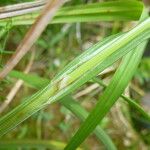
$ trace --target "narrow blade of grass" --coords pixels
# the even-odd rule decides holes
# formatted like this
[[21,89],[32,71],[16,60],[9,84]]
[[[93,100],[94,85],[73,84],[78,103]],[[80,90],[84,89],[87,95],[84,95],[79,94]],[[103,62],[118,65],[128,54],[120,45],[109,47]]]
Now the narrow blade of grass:
[[[36,75],[27,74],[17,71],[13,70],[15,71],[11,71],[8,76],[11,77],[23,80],[25,83],[31,87],[39,90],[49,84],[50,80],[46,79],[47,78],[42,78]],[[142,107],[137,103],[136,104],[135,100],[128,97],[122,94],[121,95],[122,99],[129,103],[129,105],[133,106],[136,109],[148,120],[150,121],[150,117],[148,113],[146,113]],[[97,83],[105,88],[107,87],[107,85],[103,83],[103,81],[96,77],[95,77],[91,80],[94,80],[91,82],[95,82]],[[63,105],[63,100],[62,102],[60,101]],[[68,98],[72,99],[71,97]],[[64,97],[63,99],[65,99]]]
[[[85,109],[70,97],[72,96],[68,96],[66,97],[65,97],[60,101],[62,105],[63,105],[68,109],[81,120],[84,121],[88,115],[88,114]],[[33,75],[25,74],[21,72],[13,71],[14,72],[18,72],[13,75],[12,76],[11,71],[9,75],[10,77],[14,77],[18,79],[22,79],[23,81],[29,85],[34,88],[39,89],[42,87],[43,87],[49,83],[50,81],[47,79],[36,76],[36,81],[38,81],[37,83],[32,81],[32,80],[35,76]],[[115,147],[113,143],[106,133],[103,130],[100,126],[97,126],[94,133],[95,133],[98,138],[103,142],[107,149],[115,149]],[[134,100],[127,97],[122,94],[121,97],[125,100],[132,106],[140,112],[146,119],[150,121],[150,116],[146,113],[142,107],[135,102],[134,101]],[[95,77],[95,78],[91,79],[95,82],[99,84],[105,88],[107,87],[101,80]]]
[[29,85],[35,88],[40,89],[46,86],[47,86],[50,81],[47,79],[40,78],[36,75],[27,75],[21,72],[17,71],[11,71],[9,74],[10,77],[18,78],[21,79]]
[[[136,101],[132,99],[122,94],[121,93],[121,98],[126,101],[129,105],[138,110],[138,112],[140,112],[149,122],[150,120],[150,115],[144,111],[144,110],[139,104],[135,102]],[[93,81],[99,84],[105,88],[107,87],[107,85],[103,83],[104,82],[99,79],[95,77],[94,79],[93,77]]]
[[[30,86],[37,89],[42,89],[40,88],[44,87],[49,84],[50,81],[48,79],[42,78],[38,76],[27,74],[25,74],[21,72],[16,71],[12,71],[9,73],[9,77],[14,77],[18,79],[21,79]],[[82,121],[84,121],[88,115],[88,113],[79,103],[75,102],[71,96],[66,96],[68,97],[65,97],[59,102],[63,105],[68,109]],[[102,141],[107,148],[107,149],[114,150],[116,149],[115,146],[109,137],[105,132],[99,125],[94,132],[96,136],[97,136],[100,141]]]
[[9,54],[13,54],[13,51],[0,50],[0,54],[4,54],[5,55]]
[[[141,48],[137,49],[138,53],[131,52],[125,56],[122,62],[122,63],[118,69],[109,85],[107,87],[100,99],[97,103],[95,107],[90,114],[83,124],[81,126],[74,136],[72,138],[69,143],[66,147],[65,150],[73,150],[77,148],[86,138],[95,128],[100,122],[103,118],[109,111],[110,109],[123,92],[131,78],[139,62],[141,55],[143,52],[142,50],[139,56],[139,51],[144,49],[140,47]],[[131,72],[131,68],[132,66],[132,70]],[[145,48],[145,43],[144,46]]]
[[[81,106],[79,106],[81,105],[70,97],[72,96],[67,96],[63,98],[62,101],[60,101],[62,104],[63,105],[68,109],[74,114],[82,121],[84,121],[88,116],[88,112]],[[104,143],[105,147],[109,150],[115,150],[117,149],[112,141],[102,128],[101,128],[99,124],[94,131],[94,133],[98,138],[98,139]]]
[[113,105],[121,95],[125,89],[135,72],[140,61],[146,45],[147,43],[148,42],[143,42],[134,50],[130,52],[125,56],[124,56],[122,61],[120,65],[110,83],[107,87],[94,108],[89,115],[85,121],[78,130],[75,134],[71,139],[67,146],[66,145],[65,150],[73,150],[77,148],[87,137],[95,128],[100,122],[103,118],[110,110]]
[[[138,20],[142,12],[143,6],[142,2],[134,1],[126,0],[128,1],[119,1],[105,2],[90,4],[76,6],[72,6],[61,8],[58,12],[53,19],[51,23],[64,23],[83,22],[87,22],[106,21],[121,21]],[[14,27],[14,25],[23,25],[32,24],[39,14],[39,13],[35,12],[37,13],[28,14],[20,16],[10,18],[1,20],[0,23],[1,26],[3,26],[8,22],[10,21]]]
[[[52,140],[39,140],[35,139],[37,140],[29,139],[26,139],[22,140],[0,140],[0,148],[2,149],[6,148],[10,149],[15,148],[39,148],[37,149],[42,148],[40,149],[46,148],[58,150],[63,150],[66,144],[66,143],[61,142]],[[80,148],[76,149],[79,150],[83,150]]]

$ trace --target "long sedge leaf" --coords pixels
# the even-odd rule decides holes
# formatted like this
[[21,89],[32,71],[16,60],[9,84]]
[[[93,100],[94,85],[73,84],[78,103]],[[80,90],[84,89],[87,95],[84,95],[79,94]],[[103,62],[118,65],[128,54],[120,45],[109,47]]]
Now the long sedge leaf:
[[[88,22],[107,21],[121,21],[138,20],[142,12],[143,6],[144,5],[140,2],[127,0],[125,1],[118,0],[120,1],[115,1],[96,3],[88,4],[84,5],[72,6],[61,8],[56,15],[51,23],[64,23],[83,22]],[[32,13],[30,14],[25,14],[20,16],[12,17],[12,19],[9,15],[12,15],[13,12],[8,14],[8,17],[7,19],[3,19],[0,22],[0,26],[5,26],[7,22],[11,22],[12,25],[27,25],[32,24],[39,14],[39,12]],[[2,16],[7,16],[7,14],[3,13],[1,13],[0,15],[2,19],[4,17]],[[18,13],[19,15],[21,10],[18,10],[19,11]],[[27,12],[23,10],[24,13],[27,13],[28,11]],[[17,15],[17,9],[15,13]]]
[[[127,86],[129,82],[133,76],[135,72],[143,54],[147,41],[146,42],[144,41],[136,48],[125,56],[124,56],[122,61],[119,67],[113,77],[110,83],[107,87],[102,95],[94,108],[89,115],[85,121],[78,130],[75,134],[71,139],[67,146],[66,145],[65,150],[75,150],[87,137],[93,131],[103,118],[109,111],[113,105],[118,99],[121,95]],[[145,9],[143,13],[144,15],[145,13]]]
[[68,70],[61,74],[54,80],[47,86],[27,99],[21,104],[0,119],[0,134],[1,136],[9,131],[15,127],[26,119],[39,110],[45,107],[50,104],[59,100],[66,95],[67,95],[75,90],[95,76],[123,56],[134,49],[136,46],[145,40],[150,37],[150,18],[149,18],[144,21],[128,32],[118,37],[113,37],[111,41],[103,45],[100,44],[100,47],[97,46],[97,49],[92,53],[78,62],[76,65],[70,67]]

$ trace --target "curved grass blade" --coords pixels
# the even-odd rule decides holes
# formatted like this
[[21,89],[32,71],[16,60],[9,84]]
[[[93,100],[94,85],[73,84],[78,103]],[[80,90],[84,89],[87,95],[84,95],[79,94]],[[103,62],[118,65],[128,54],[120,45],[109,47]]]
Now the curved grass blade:
[[17,16],[21,15],[26,14],[37,11],[42,9],[45,4],[46,6],[46,1],[44,0],[38,0],[34,2],[28,2],[17,4],[11,5],[0,7],[0,19],[6,18],[9,17]]
[[[132,99],[122,94],[121,93],[121,98],[127,102],[128,102],[129,105],[138,110],[138,112],[140,112],[149,122],[150,120],[150,115],[147,113],[145,111],[139,104],[135,102],[136,101]],[[103,83],[104,82],[99,79],[95,77],[94,76],[93,81],[97,83],[105,88],[107,87],[107,85]]]
[[[23,80],[24,82],[33,88],[40,90],[42,88],[49,84],[50,80],[46,79],[47,78],[42,78],[36,75],[27,74],[17,71],[13,70],[15,71],[12,71],[9,73],[9,77],[11,77]],[[136,104],[135,100],[128,97],[122,94],[121,95],[122,99],[129,103],[130,106],[132,106],[140,112],[146,119],[150,121],[150,117],[148,113],[146,113],[144,109],[137,103]],[[95,76],[92,80],[92,82],[96,82],[97,83],[103,87],[106,88],[107,86],[107,85],[103,83],[103,81],[96,77]],[[63,105],[63,100],[62,102],[60,101]],[[70,99],[72,98],[70,97],[69,97]],[[64,97],[63,99],[65,99]]]
[[21,79],[29,85],[35,88],[40,89],[46,86],[47,86],[50,81],[47,79],[40,78],[36,75],[32,75],[28,74],[28,75],[18,71],[13,70],[15,71],[11,71],[9,74],[10,77],[18,78]]
[[[58,141],[48,140],[39,140],[35,139],[37,140],[29,139],[25,139],[23,140],[0,140],[0,149],[8,148],[9,149],[16,148],[20,147],[18,148],[36,148],[40,149],[39,148],[43,149],[44,148],[48,148],[52,150],[54,149],[57,150],[63,150],[66,144]],[[83,150],[80,148],[76,149],[79,150]]]
[[[143,51],[140,54],[140,55],[138,55],[135,53],[131,52],[125,56],[120,66],[114,76],[111,82],[107,87],[100,99],[86,120],[81,126],[69,143],[66,147],[65,150],[73,150],[77,148],[84,140],[95,128],[97,125],[107,113],[113,105],[123,92],[124,91],[134,72],[141,57],[141,54],[142,54],[143,54]],[[137,49],[138,51],[142,49],[143,50],[141,46],[140,49]],[[145,42],[144,44],[144,49],[145,47]],[[132,67],[132,72],[131,69],[131,65]],[[137,60],[139,61],[135,61],[135,59]],[[132,54],[132,58],[131,56]]]
[[100,47],[97,46],[97,50],[92,53],[81,60],[76,64],[67,69],[68,70],[61,74],[47,86],[27,99],[21,104],[0,119],[0,134],[1,136],[9,131],[25,120],[32,115],[32,114],[45,107],[49,104],[55,102],[59,100],[66,95],[67,95],[75,90],[95,76],[113,63],[126,54],[131,51],[140,43],[150,37],[150,18],[148,18],[140,24],[130,31],[123,35],[112,39],[111,41],[106,44],[102,45],[100,44],[99,43]]
[[[35,75],[25,74],[21,72],[15,71],[12,72],[18,72],[16,73],[18,74],[14,73],[12,76],[11,71],[9,75],[10,77],[14,77],[18,79],[21,79],[30,86],[34,88],[39,89],[43,87],[49,83],[50,81],[48,79],[42,78],[38,76],[36,76],[36,81],[39,81],[36,83],[37,82],[33,82],[33,77],[34,79]],[[59,102],[66,107],[68,109],[80,119],[83,121],[88,115],[88,114],[84,109],[83,107],[78,104],[80,103],[78,103],[71,98],[71,96],[66,96],[68,97],[64,97],[62,101]],[[114,149],[113,147],[115,147],[112,142],[111,140],[103,130],[99,127],[98,126],[95,132],[96,136],[104,143],[107,149]],[[146,113],[142,107],[132,99],[128,97],[127,97],[122,94],[121,97],[126,101],[132,106],[140,112],[146,119],[150,121],[150,117],[148,113]],[[105,88],[107,87],[107,85],[103,83],[103,81],[98,78],[94,77],[92,80],[97,83],[99,84]]]
[[[62,101],[60,101],[62,104],[63,105],[74,114],[82,121],[83,121],[88,117],[88,113],[82,106],[81,107],[79,103],[74,100],[73,99],[71,96],[67,96],[63,98]],[[100,126],[99,124],[94,131],[94,133],[98,138],[98,139],[104,143],[105,147],[109,150],[115,150],[117,149],[114,144],[110,138]]]
[[[53,19],[54,20],[50,23],[65,23],[82,22],[86,22],[105,21],[122,21],[137,20],[139,19],[142,12],[143,6],[144,5],[140,2],[136,1],[125,0],[127,1],[119,1],[105,2],[89,4],[76,6],[72,6],[61,8],[58,12]],[[32,24],[37,17],[38,17],[39,13],[35,12],[37,13],[28,14],[20,16],[10,18],[1,20],[0,22],[0,26],[4,26],[7,22],[11,22],[13,26],[14,25],[27,25]]]
[[[18,79],[21,79],[30,86],[37,89],[40,89],[46,85],[48,85],[50,81],[48,79],[42,78],[36,75],[36,82],[35,79],[34,79],[35,75],[25,74],[21,72],[15,71],[13,71],[9,73],[10,78],[11,77],[14,77]],[[88,113],[78,102],[74,101],[72,97],[70,96],[66,96],[59,102],[63,105],[75,115],[82,121],[84,121],[88,115]],[[97,126],[97,127],[94,133],[98,138],[99,140],[103,142],[106,148],[110,150],[114,150],[116,149],[115,146],[109,137],[105,132],[100,126]],[[34,82],[33,83],[33,78],[34,80]]]
[[3,50],[0,50],[0,54],[8,55],[6,54],[10,55],[8,54],[13,54],[15,52]]
[[75,134],[71,139],[67,146],[66,145],[65,150],[75,150],[87,137],[95,128],[100,122],[103,118],[109,111],[113,105],[117,100],[123,92],[134,74],[140,61],[144,51],[147,42],[143,42],[136,48],[125,56],[124,56],[122,61],[120,65],[110,83],[107,87],[94,108],[89,115],[85,121],[78,130]]
[[138,112],[142,114],[145,119],[149,122],[150,122],[150,115],[147,113],[145,111],[141,106],[130,98],[123,95],[121,97],[127,102],[128,102],[129,105],[138,110]]

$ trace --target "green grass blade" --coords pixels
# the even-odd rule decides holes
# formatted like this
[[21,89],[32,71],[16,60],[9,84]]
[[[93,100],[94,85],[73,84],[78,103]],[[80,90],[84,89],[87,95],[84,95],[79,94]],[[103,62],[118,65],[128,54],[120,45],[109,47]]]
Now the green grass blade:
[[146,120],[150,122],[150,115],[147,113],[145,111],[141,106],[130,98],[123,95],[121,97],[126,101],[130,104],[129,105],[136,109],[137,109],[138,112],[142,114],[145,119],[148,119]]
[[[139,64],[147,42],[143,42],[134,50],[130,52],[124,57],[120,65],[110,83],[107,87],[94,108],[85,121],[78,130],[75,134],[71,139],[67,146],[66,145],[65,150],[75,150],[87,137],[96,127],[100,122],[103,118],[109,111],[113,105],[121,95],[125,89],[135,72],[137,68],[138,64]],[[132,67],[132,71],[131,69]]]
[[8,55],[6,54],[10,55],[8,54],[13,54],[13,52],[12,51],[0,50],[0,54]]
[[[36,75],[21,73],[23,72],[15,71],[16,70],[12,71],[9,73],[9,77],[12,77],[23,80],[27,85],[31,87],[39,90],[44,87],[50,83],[50,80],[46,79],[47,78],[42,78]],[[150,121],[150,117],[148,113],[146,113],[142,107],[132,99],[122,94],[121,93],[121,97],[139,112],[148,120]],[[103,83],[103,81],[96,77],[95,76],[92,80],[105,88],[107,87],[107,85]]]
[[[21,79],[30,86],[37,89],[41,89],[41,88],[46,86],[44,85],[48,85],[50,81],[47,79],[36,76],[36,79],[38,82],[33,82],[33,78],[34,80],[35,81],[34,77],[35,77],[34,75],[26,74],[25,74],[21,72],[15,71],[13,71],[9,73],[10,78],[11,77],[14,77],[18,79]],[[81,106],[80,105],[80,104],[74,101],[71,97],[72,96],[68,96],[66,97],[65,97],[59,102],[63,105],[68,109],[82,121],[84,121],[88,115],[88,112]],[[98,126],[94,133],[95,133],[95,134],[98,138],[101,142],[102,141],[107,148],[107,149],[114,150],[116,149],[115,146],[109,137],[105,132],[100,126]]]
[[[22,140],[0,140],[0,149],[5,149],[3,148],[7,149],[5,148],[9,149],[16,148],[36,148],[40,149],[39,148],[43,149],[44,148],[48,148],[52,150],[54,149],[57,150],[63,150],[66,144],[62,142],[50,140],[39,140],[35,139],[37,140],[29,139],[26,139]],[[83,150],[80,148],[78,148],[78,150]]]
[[[50,81],[48,79],[42,78],[38,76],[36,76],[36,81],[39,81],[37,82],[33,82],[33,77],[34,79],[35,75],[25,74],[21,72],[16,71],[12,71],[9,75],[10,77],[14,77],[18,79],[21,79],[30,86],[37,89],[40,89],[45,86],[49,84]],[[63,103],[61,104],[63,105],[68,109],[80,119],[83,121],[88,115],[86,111],[84,110],[82,106],[81,106],[75,101],[70,97],[66,97],[62,99],[64,100],[59,102]],[[130,106],[131,106],[137,110],[139,112],[149,121],[150,121],[150,117],[148,113],[146,113],[142,107],[132,99],[122,94],[121,96],[124,100],[128,102]],[[97,131],[95,131],[96,136],[103,142],[108,149],[110,149],[112,144],[108,144],[113,142],[109,139],[105,139],[105,137],[107,138],[107,136],[105,132],[100,129],[100,127],[96,127],[98,128]],[[107,86],[107,85],[103,83],[103,81],[98,78],[94,77],[92,80],[97,83],[104,87],[105,89]],[[15,72],[16,72],[18,73],[16,74]]]
[[150,18],[148,18],[130,31],[120,37],[120,36],[112,40],[106,44],[102,45],[99,47],[92,53],[81,60],[75,65],[71,66],[70,67],[67,71],[59,75],[59,77],[52,81],[48,86],[36,93],[14,109],[0,119],[0,134],[1,136],[9,131],[25,120],[33,114],[39,110],[45,107],[51,103],[55,102],[59,100],[66,95],[67,95],[75,90],[95,76],[120,58],[126,54],[131,51],[140,43],[150,37]]
[[9,74],[10,77],[18,78],[21,79],[29,85],[35,88],[40,89],[48,85],[48,83],[49,83],[51,82],[47,79],[44,79],[39,77],[36,75],[28,75],[30,74],[27,75],[21,72],[17,71],[11,71]]
[[[86,120],[81,126],[74,136],[72,138],[67,146],[66,146],[65,150],[73,150],[77,148],[86,138],[95,128],[100,122],[103,118],[108,112],[113,105],[123,92],[131,78],[138,64],[141,57],[141,54],[143,54],[143,51],[139,54],[140,53],[131,52],[125,56],[122,62],[122,63],[115,74],[111,82],[107,87],[100,99],[97,103],[95,107],[90,114]],[[140,49],[138,47],[137,50],[138,52],[141,50],[143,50],[144,49],[140,47]],[[131,69],[131,65],[132,67],[132,72]],[[145,48],[145,44],[144,42],[144,46]]]
[[[114,1],[89,4],[76,6],[71,6],[63,8],[60,9],[54,18],[52,22],[53,23],[65,23],[82,22],[109,21],[121,21],[138,20],[142,12],[143,6],[144,5],[140,2],[136,1],[125,0],[127,1]],[[4,26],[7,22],[11,22],[12,25],[23,25],[32,24],[39,14],[40,13],[31,13],[33,14],[28,14],[20,16],[10,18],[1,20],[0,23],[1,26]]]
[[33,139],[28,140],[24,139],[24,140],[0,140],[0,148],[16,148],[20,147],[25,148],[44,148],[57,149],[62,150],[64,148],[65,144],[60,142],[54,141],[49,141],[35,140],[31,140]]
[[[15,71],[11,71],[9,74],[9,77],[12,77],[23,80],[23,81],[31,87],[39,90],[44,87],[50,83],[50,80],[46,79],[47,78],[42,78],[36,75],[27,74],[17,71],[13,70]],[[132,99],[122,94],[121,97],[132,106],[136,109],[137,109],[137,111],[141,113],[146,119],[150,121],[150,117],[148,113],[146,113],[142,107]],[[107,87],[107,85],[103,83],[103,81],[96,77],[95,76],[92,80],[94,81],[92,82],[95,82],[99,84],[105,88]]]
[[[68,109],[74,114],[82,121],[84,121],[88,116],[88,112],[81,106],[79,106],[81,105],[70,97],[72,96],[67,96],[63,98],[62,101],[60,101],[62,104],[63,105]],[[95,130],[94,132],[96,136],[97,136],[99,140],[103,142],[105,146],[108,150],[115,150],[117,149],[109,137],[105,132],[100,126],[101,125],[98,125]]]
[[[147,113],[145,111],[139,104],[135,102],[136,101],[122,94],[121,95],[122,99],[126,101],[126,103],[127,101],[129,105],[136,109],[137,109],[137,111],[143,115],[149,122],[150,120],[150,115]],[[94,76],[93,81],[97,83],[105,88],[107,87],[107,85],[103,83],[104,82],[99,79],[95,77]]]

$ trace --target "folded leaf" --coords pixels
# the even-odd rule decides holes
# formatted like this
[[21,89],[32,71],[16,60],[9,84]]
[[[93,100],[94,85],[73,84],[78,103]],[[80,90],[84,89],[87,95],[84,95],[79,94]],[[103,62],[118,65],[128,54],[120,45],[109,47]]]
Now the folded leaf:
[[[122,35],[111,39],[109,42],[105,43],[105,40],[109,40],[106,38],[103,43],[104,44],[99,43],[95,46],[94,47],[95,51],[92,52],[84,58],[76,63],[70,64],[68,70],[61,73],[47,86],[27,99],[21,104],[0,119],[0,134],[1,136],[9,131],[15,127],[26,119],[39,110],[45,107],[49,104],[55,102],[59,100],[66,95],[70,94],[72,92],[88,81],[102,71],[126,54],[131,51],[139,44],[145,40],[150,37],[150,18],[148,18],[130,31]],[[78,58],[74,61],[78,60]],[[90,51],[92,51],[91,48]]]

